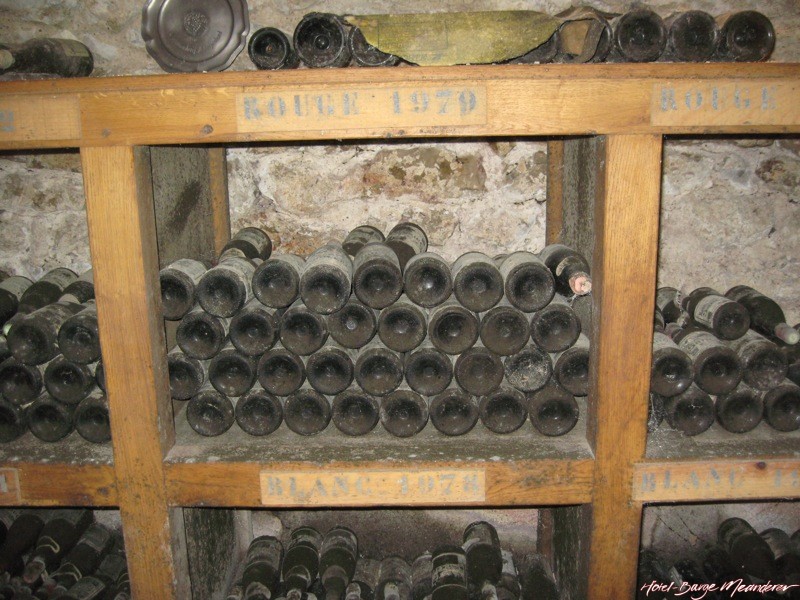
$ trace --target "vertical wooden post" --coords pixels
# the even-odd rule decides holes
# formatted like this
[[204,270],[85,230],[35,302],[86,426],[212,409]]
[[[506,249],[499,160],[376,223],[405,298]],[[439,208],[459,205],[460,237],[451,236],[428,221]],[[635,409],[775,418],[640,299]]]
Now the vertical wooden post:
[[158,288],[158,262],[149,151],[143,147],[82,148],[81,154],[103,357],[110,410],[119,506],[122,519],[133,592],[135,598],[189,598],[190,592],[186,564],[182,510],[170,510],[166,494],[163,458],[174,443],[174,425],[168,389],[164,333]]
[[642,505],[632,500],[633,464],[644,457],[652,338],[652,320],[655,292],[661,173],[662,139],[656,135],[611,135],[605,140],[604,159],[598,161],[598,194],[594,212],[595,244],[592,273],[594,302],[590,402],[588,434],[595,451],[595,483],[591,524],[588,597],[592,600],[634,597]]
[[231,235],[230,213],[229,208],[226,151],[224,147],[207,148],[213,225],[215,244],[217,256],[221,252],[223,247],[228,241]]
[[546,216],[545,244],[561,243],[563,222],[563,208],[564,160],[565,140],[548,140],[547,147],[547,193]]

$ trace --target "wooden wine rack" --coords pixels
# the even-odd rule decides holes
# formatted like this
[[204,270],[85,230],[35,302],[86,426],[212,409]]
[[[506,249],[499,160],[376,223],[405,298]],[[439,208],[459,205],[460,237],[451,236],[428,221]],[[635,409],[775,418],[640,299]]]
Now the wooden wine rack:
[[[80,148],[113,437],[113,452],[65,444],[55,460],[44,451],[12,444],[0,449],[0,504],[118,506],[121,511],[135,596],[146,600],[189,596],[182,507],[340,506],[432,505],[441,506],[563,506],[553,525],[569,541],[570,556],[555,557],[559,573],[573,565],[567,596],[602,600],[633,597],[642,508],[645,503],[747,499],[800,498],[800,435],[760,433],[756,444],[708,441],[702,447],[676,436],[648,446],[646,426],[660,200],[662,137],[668,134],[780,134],[800,132],[800,65],[673,65],[659,64],[362,69],[152,76],[0,83],[0,150]],[[330,431],[306,441],[275,433],[264,442],[232,431],[219,438],[200,441],[186,432],[183,418],[174,420],[168,391],[164,324],[160,316],[157,269],[169,257],[154,212],[154,191],[171,163],[149,159],[158,145],[192,145],[171,152],[202,152],[208,212],[203,217],[212,249],[219,249],[230,233],[222,144],[372,138],[549,136],[548,239],[572,243],[592,258],[594,286],[593,346],[590,393],[578,428],[567,437],[548,441],[529,433],[444,440],[427,430],[412,440],[395,441],[380,433],[345,443]],[[420,477],[435,491],[404,492],[391,477]],[[313,495],[321,473],[328,476],[330,502]],[[337,484],[351,495],[332,498]]]

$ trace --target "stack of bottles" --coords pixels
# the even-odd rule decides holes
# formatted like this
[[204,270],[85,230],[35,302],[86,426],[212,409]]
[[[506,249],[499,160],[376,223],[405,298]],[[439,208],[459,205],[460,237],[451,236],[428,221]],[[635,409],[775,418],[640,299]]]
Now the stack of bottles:
[[322,536],[316,529],[303,525],[292,531],[285,553],[280,540],[271,536],[259,536],[252,541],[233,587],[228,593],[227,600],[248,600],[277,598],[293,600],[465,600],[478,597],[514,600],[521,598],[554,600],[559,597],[555,582],[543,557],[536,555],[524,557],[518,570],[511,552],[502,549],[496,529],[488,522],[478,521],[465,528],[461,545],[447,543],[425,552],[410,562],[398,555],[370,558],[360,556],[356,534],[346,527],[335,527]]
[[4,329],[0,341],[0,443],[13,441],[29,430],[39,439],[50,443],[61,440],[75,430],[85,439],[97,443],[107,442],[110,438],[107,400],[103,391],[100,347],[92,271],[88,271],[79,276],[68,268],[55,268],[34,283],[24,276],[10,276],[0,282],[0,323]]
[[[548,40],[525,55],[511,61],[516,63],[635,62],[651,62],[655,61],[688,62],[724,61],[747,62],[767,60],[775,47],[775,30],[770,20],[760,12],[748,10],[714,16],[699,9],[671,14],[665,19],[646,6],[638,6],[621,15],[614,15],[588,7],[580,7],[557,15],[562,24]],[[303,65],[311,68],[344,67],[349,65],[367,67],[392,67],[402,62],[399,57],[382,51],[367,42],[362,31],[334,13],[315,13],[306,14],[295,28],[292,41],[281,31],[273,27],[265,27],[253,32],[248,44],[249,57],[258,69],[291,69]],[[584,39],[576,45],[576,38],[582,34]]]
[[642,549],[639,560],[637,598],[657,599],[683,597],[702,597],[711,599],[736,597],[751,598],[782,598],[793,600],[800,598],[800,529],[790,536],[779,528],[768,528],[759,534],[746,520],[735,517],[723,521],[718,527],[717,542],[705,546],[699,556],[682,558],[670,566],[659,553],[651,549]]
[[735,433],[744,433],[752,430],[763,420],[778,432],[791,432],[800,429],[800,379],[798,373],[800,326],[789,327],[782,309],[775,301],[749,286],[739,285],[721,294],[708,287],[697,288],[687,295],[682,295],[673,287],[662,287],[657,292],[651,385],[651,432],[665,418],[671,427],[691,436],[703,433],[716,421],[726,430]]
[[322,432],[331,422],[346,435],[364,435],[379,423],[394,436],[415,436],[429,421],[445,435],[464,435],[480,420],[489,431],[502,434],[519,430],[529,415],[534,428],[546,435],[557,436],[572,430],[580,415],[575,397],[588,394],[589,339],[581,331],[581,314],[590,303],[589,267],[582,255],[561,244],[547,246],[539,255],[522,251],[493,258],[479,252],[467,252],[450,265],[428,249],[425,231],[413,223],[399,223],[386,237],[373,226],[357,226],[343,242],[324,245],[305,259],[292,254],[272,254],[268,234],[253,227],[243,229],[227,244],[214,268],[192,259],[181,259],[161,270],[161,289],[165,318],[181,321],[177,329],[177,348],[167,354],[172,398],[189,401],[185,414],[194,430],[205,436],[219,435],[236,423],[250,435],[267,435],[283,422],[294,432],[306,436]]
[[122,535],[95,521],[92,511],[81,509],[60,509],[56,510],[0,510],[0,600],[85,600],[90,598],[108,600],[130,600],[131,594]]

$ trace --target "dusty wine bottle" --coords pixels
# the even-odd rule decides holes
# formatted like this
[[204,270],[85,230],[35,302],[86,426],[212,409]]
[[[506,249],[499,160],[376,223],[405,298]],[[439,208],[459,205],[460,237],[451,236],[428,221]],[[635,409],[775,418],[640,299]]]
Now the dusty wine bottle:
[[25,365],[12,356],[0,363],[0,392],[5,400],[15,405],[20,406],[27,404],[39,396],[44,386],[43,375],[46,365]]
[[650,390],[663,397],[670,397],[681,393],[687,389],[692,382],[694,377],[692,362],[688,355],[675,344],[670,337],[662,333],[654,332],[653,337],[651,374],[650,381]]
[[673,287],[665,287],[657,288],[656,297],[656,306],[661,312],[664,318],[665,323],[671,323],[680,322],[683,311],[680,305],[679,298],[679,293],[677,289]]
[[367,434],[374,429],[380,418],[378,401],[371,395],[365,392],[355,385],[351,385],[348,389],[340,393],[334,398],[332,406],[332,420],[336,428],[343,433],[350,436],[358,436]]
[[0,398],[0,443],[6,443],[14,441],[23,435],[28,430],[26,410],[24,406],[16,405],[4,399]]
[[218,264],[207,271],[201,278],[195,290],[195,295],[198,302],[203,309],[210,314],[217,317],[232,317],[253,297],[252,282],[256,267],[255,263],[250,259],[238,248],[229,248],[220,255]]
[[411,258],[416,255],[427,251],[428,245],[428,240],[427,236],[422,228],[414,223],[410,222],[404,222],[396,225],[389,233],[386,237],[385,243],[394,250],[398,257],[401,269],[404,269]]
[[425,551],[414,559],[411,566],[411,600],[424,600],[430,596],[432,589],[432,556],[429,551]]
[[402,558],[398,556],[388,556],[381,561],[379,573],[378,584],[375,593],[375,600],[411,600],[411,592],[412,584],[411,569],[407,562]]
[[399,437],[410,437],[415,435],[423,429],[429,418],[429,412],[428,405],[425,399],[405,385],[401,385],[398,389],[382,398],[380,409],[380,419],[383,426],[390,434]]
[[23,315],[30,313],[49,304],[56,302],[62,294],[65,288],[77,279],[77,274],[70,269],[59,267],[48,272],[38,280],[28,287],[20,297],[17,312]]
[[171,263],[160,271],[159,276],[163,315],[166,320],[179,320],[191,309],[195,302],[195,295],[196,289],[201,279],[208,269],[207,265],[200,261],[183,257]]
[[381,309],[387,307],[399,298],[403,290],[403,279],[399,261],[395,252],[383,242],[370,242],[361,248],[353,259],[353,290],[357,298],[366,305],[376,309]]
[[7,336],[8,347],[16,359],[26,364],[41,364],[50,360],[59,353],[57,343],[59,329],[66,320],[85,308],[85,305],[79,304],[70,300],[71,296],[66,296],[57,302],[48,305],[24,316],[12,327]]
[[431,600],[468,600],[469,596],[468,588],[466,556],[464,549],[460,547],[451,545],[438,546],[432,553],[431,594]]
[[280,339],[283,346],[289,351],[302,356],[310,355],[320,349],[326,342],[328,335],[325,319],[322,315],[318,314],[298,300],[282,314],[280,322]]
[[675,14],[666,19],[665,24],[667,31],[667,43],[664,58],[675,61],[686,62],[705,62],[711,60],[717,50],[720,38],[720,32],[715,20],[709,13],[699,10],[691,10]]
[[248,356],[258,357],[268,350],[274,345],[278,338],[279,325],[275,309],[267,308],[254,297],[231,319],[229,331],[229,338],[234,347],[242,353]]
[[479,408],[477,399],[454,384],[432,398],[430,404],[430,419],[435,428],[442,433],[449,436],[456,436],[465,434],[473,429],[479,418]]
[[580,320],[568,303],[567,299],[559,294],[555,294],[550,304],[533,314],[530,324],[530,337],[539,348],[551,353],[560,352],[566,350],[575,344],[578,339],[582,329]]
[[633,62],[650,62],[658,60],[666,48],[667,32],[663,19],[653,11],[646,8],[642,7],[633,9],[614,21],[614,45],[624,61]]
[[445,302],[430,310],[428,324],[428,336],[433,345],[438,349],[448,354],[460,354],[474,345],[479,336],[480,324],[475,314],[463,307],[453,296]]
[[477,252],[467,252],[459,257],[452,265],[453,293],[460,303],[466,308],[474,312],[484,312],[496,305],[503,296],[503,277],[492,259],[483,253]]
[[663,333],[666,327],[666,323],[662,313],[656,305],[654,312],[653,327],[654,331]]
[[397,56],[382,51],[368,43],[364,36],[363,32],[357,27],[352,27],[349,32],[348,39],[348,46],[354,62],[359,66],[368,67],[388,67],[395,66],[401,60]]
[[764,410],[762,396],[754,389],[742,382],[731,392],[717,396],[715,402],[715,411],[717,420],[722,427],[732,433],[745,433],[755,428],[761,421]]
[[496,354],[502,356],[512,355],[522,350],[527,343],[530,335],[530,326],[527,316],[509,303],[507,299],[503,299],[499,304],[488,311],[480,314],[480,339],[484,346]]
[[539,391],[527,395],[527,409],[531,422],[538,432],[548,436],[561,436],[572,430],[579,420],[579,408],[574,396],[558,385],[551,382]]
[[189,400],[186,409],[186,417],[189,424],[196,433],[207,437],[213,437],[223,434],[233,425],[235,418],[235,409],[230,399],[212,387],[210,383],[205,383],[196,395]]
[[208,368],[208,380],[215,390],[229,397],[237,397],[243,395],[253,387],[257,377],[256,367],[257,363],[254,357],[243,354],[228,342],[210,362]]
[[412,302],[427,308],[431,308],[444,302],[452,293],[453,285],[450,267],[441,256],[432,252],[421,252],[410,258],[406,264],[403,275],[405,293]]
[[302,62],[310,68],[344,67],[350,62],[351,56],[347,41],[347,31],[344,21],[336,15],[327,13],[318,13],[314,12],[305,15],[295,28],[293,36],[293,42],[295,50]]
[[53,512],[50,518],[44,525],[41,530],[35,546],[28,559],[22,577],[23,582],[30,586],[36,583],[58,566],[59,561],[75,546],[81,536],[93,521],[93,516],[91,510],[79,509],[61,509]]
[[406,295],[402,295],[395,303],[381,311],[378,320],[378,335],[381,341],[389,348],[398,352],[408,352],[419,346],[425,338],[427,324],[424,310],[410,302]]
[[761,13],[756,11],[742,11],[718,16],[717,21],[720,27],[720,40],[717,55],[721,60],[741,62],[765,61],[771,55],[775,45],[775,32],[771,21]]
[[750,327],[763,335],[776,338],[788,345],[797,344],[800,340],[800,332],[788,325],[783,310],[775,301],[749,286],[739,285],[728,290],[724,296],[744,306],[750,316]]
[[[759,534],[767,542],[775,557],[775,569],[779,580],[786,582],[786,584],[797,586],[800,582],[800,553],[796,548],[794,543],[786,532],[777,528],[768,528]],[[796,594],[798,588],[794,587],[792,593]],[[792,598],[791,593],[788,597]]]
[[335,312],[344,306],[350,296],[353,276],[353,265],[350,258],[339,244],[329,243],[315,251],[307,258],[304,269],[299,281],[299,293],[305,305],[311,310],[317,313],[326,315]]
[[308,384],[321,394],[330,395],[338,394],[348,388],[354,379],[354,361],[356,354],[353,350],[342,347],[332,340],[328,340],[325,345],[307,358],[305,367]]
[[248,548],[245,560],[245,568],[242,575],[242,587],[244,591],[244,598],[257,598],[261,600],[268,600],[276,596],[280,579],[280,567],[283,557],[283,547],[280,541],[273,536],[263,535],[253,539]]
[[287,548],[281,565],[283,582],[283,586],[287,591],[285,600],[301,600],[302,596],[308,589],[317,576],[319,565],[319,551],[323,538],[317,530],[309,526],[301,526],[292,530]]
[[[476,590],[480,590],[488,585],[494,586],[500,579],[502,574],[502,553],[498,535],[494,526],[485,521],[478,521],[472,523],[465,528],[462,545],[466,555],[467,574],[470,586]],[[486,598],[487,593],[480,594]]]
[[376,335],[378,314],[375,310],[351,298],[341,309],[326,317],[326,324],[331,338],[344,347],[355,349],[360,348],[367,344]]
[[403,382],[404,370],[402,355],[388,348],[378,339],[374,339],[361,349],[355,362],[355,379],[360,387],[368,394],[382,396],[395,390]]
[[74,412],[75,429],[81,437],[92,443],[104,443],[110,441],[111,437],[108,401],[105,394],[98,391],[89,395],[78,404]]
[[405,364],[404,368],[406,383],[416,392],[424,396],[434,396],[441,393],[449,386],[453,376],[453,361],[450,356],[435,348],[427,338],[417,349],[405,355]]
[[768,390],[778,385],[785,379],[788,368],[786,356],[777,345],[752,330],[748,330],[743,337],[728,343],[730,347],[735,350],[740,360],[743,371],[743,380],[750,386],[760,390]]
[[498,389],[480,399],[479,410],[480,420],[487,429],[497,434],[506,434],[514,432],[522,426],[527,418],[527,412],[525,394],[507,384],[502,384]]
[[32,402],[27,409],[27,417],[29,429],[33,435],[45,442],[53,442],[63,439],[74,430],[74,416],[75,406],[63,404],[44,393]]
[[95,364],[88,365],[72,362],[61,355],[49,362],[44,373],[44,383],[47,390],[54,399],[66,404],[75,405],[88,396],[95,387],[96,381],[94,376]]
[[585,258],[576,251],[562,244],[552,244],[547,246],[540,252],[539,257],[550,270],[555,282],[555,291],[563,296],[578,295],[587,295],[591,290],[591,279],[589,275],[590,270],[589,265]]
[[99,523],[91,523],[84,532],[73,548],[65,555],[59,567],[49,576],[56,582],[56,586],[53,590],[54,593],[63,593],[70,589],[85,575],[91,575],[95,570],[105,555],[109,552],[114,541],[112,533],[108,528]]
[[544,308],[552,299],[555,292],[555,283],[553,275],[541,259],[531,252],[518,251],[507,256],[498,267],[503,278],[505,296],[512,305],[524,312],[533,312]]
[[295,302],[299,296],[300,278],[306,265],[303,258],[294,254],[285,253],[283,254],[274,254],[268,259],[261,263],[256,269],[253,276],[252,286],[254,295],[265,305],[274,308],[284,308]]
[[718,338],[726,340],[734,340],[743,336],[750,326],[750,319],[747,309],[737,302],[729,299],[709,287],[702,287],[694,290],[682,300],[682,306],[695,322],[713,332]]
[[714,404],[710,396],[693,383],[685,391],[678,395],[663,399],[664,411],[665,418],[671,427],[687,436],[693,436],[698,435],[708,430],[714,422],[715,418]]
[[38,539],[44,524],[41,511],[24,511],[16,517],[10,525],[4,542],[0,546],[0,573],[6,573],[12,577],[20,576],[24,568],[23,558],[34,545]]
[[358,543],[356,535],[349,528],[338,526],[328,531],[324,538],[320,552],[319,579],[324,587],[326,600],[341,600],[348,585],[354,577],[358,556]]
[[184,353],[190,357],[205,360],[210,359],[218,353],[227,341],[230,319],[216,317],[197,306],[182,319],[176,331],[177,344]]
[[789,380],[785,381],[768,391],[762,393],[762,400],[764,407],[763,418],[770,426],[779,431],[786,432],[796,431],[800,426],[800,387]]
[[20,301],[24,293],[32,284],[31,280],[26,277],[20,276],[11,276],[0,282],[0,327],[15,315],[18,309]]
[[178,400],[188,400],[197,393],[202,385],[207,381],[208,361],[194,358],[185,354],[180,348],[176,347],[167,354],[167,362],[171,397]]
[[93,299],[84,304],[85,308],[67,319],[61,326],[58,332],[58,346],[64,356],[72,362],[84,364],[93,363],[100,359],[101,352],[96,304]]
[[95,379],[99,388],[105,392],[106,391],[105,376],[104,369],[102,361],[98,361],[96,364],[95,373]]
[[14,47],[0,45],[0,74],[9,72],[51,74],[66,77],[84,77],[90,75],[93,69],[93,56],[90,50],[82,43],[76,40],[56,38],[34,38]]
[[278,429],[283,419],[283,410],[282,403],[278,398],[263,390],[252,389],[238,399],[235,409],[235,420],[241,429],[252,436],[263,436],[268,435]]
[[374,242],[384,242],[385,238],[382,232],[375,227],[368,225],[360,225],[350,231],[345,239],[342,243],[343,250],[351,257],[355,257],[362,248],[369,243]]
[[742,371],[741,364],[737,355],[733,350],[724,345],[711,333],[691,328],[677,329],[672,337],[682,351],[687,353],[693,361],[694,379],[698,386],[709,394],[719,395],[727,393],[735,389],[742,377]]
[[745,573],[766,581],[775,579],[774,554],[768,545],[748,522],[740,518],[734,517],[724,520],[719,526],[717,532],[718,542],[729,554],[735,565]]
[[504,368],[500,357],[486,348],[481,343],[477,343],[473,347],[463,352],[456,358],[454,366],[454,377],[459,386],[467,392],[477,396],[482,396],[488,394],[498,387],[504,378]]
[[513,554],[507,550],[502,550],[503,565],[501,578],[496,587],[498,600],[519,600],[521,593],[521,589],[517,570],[514,561]]
[[553,373],[553,363],[550,356],[534,345],[530,344],[520,352],[504,359],[505,376],[509,384],[523,392],[534,392],[544,387]]
[[[237,250],[246,258],[251,260],[255,259],[266,260],[270,257],[272,246],[271,240],[266,232],[256,227],[244,227],[237,232],[223,247],[220,253],[220,260],[231,250]],[[230,255],[238,255],[238,253],[234,253]]]
[[356,564],[354,575],[345,592],[345,600],[373,600],[374,596],[374,591],[377,586],[380,567],[380,562],[374,559],[363,558],[359,558]]
[[305,385],[287,398],[284,405],[284,421],[290,430],[301,435],[314,435],[323,431],[329,424],[332,412],[331,403],[326,397],[312,388]]
[[305,367],[301,357],[287,350],[282,345],[278,344],[259,359],[257,367],[257,374],[259,382],[266,391],[277,396],[287,396],[298,390],[305,380]]
[[293,69],[299,66],[299,59],[294,51],[288,38],[283,32],[276,28],[270,27],[265,27],[257,30],[251,36],[247,48],[250,59],[258,69],[263,70]]

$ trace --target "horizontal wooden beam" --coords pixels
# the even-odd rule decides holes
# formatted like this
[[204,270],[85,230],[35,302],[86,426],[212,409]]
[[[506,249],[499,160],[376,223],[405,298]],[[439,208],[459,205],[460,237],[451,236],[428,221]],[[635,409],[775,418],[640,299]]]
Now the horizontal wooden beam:
[[112,465],[78,465],[58,463],[42,464],[17,462],[0,465],[0,505],[53,506],[93,506],[102,507],[115,506],[117,502],[117,495],[115,473]]

